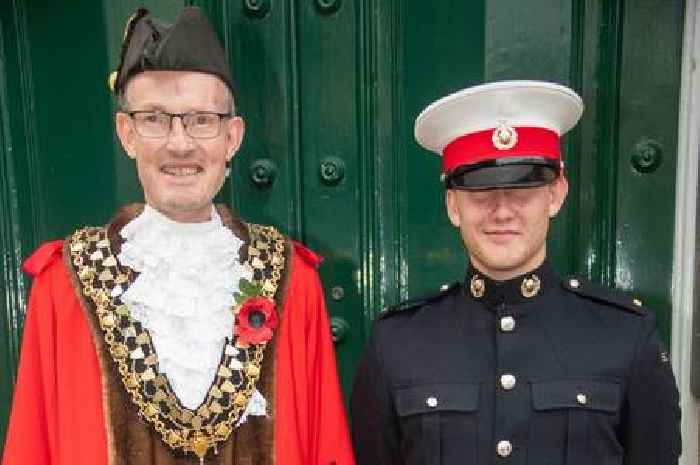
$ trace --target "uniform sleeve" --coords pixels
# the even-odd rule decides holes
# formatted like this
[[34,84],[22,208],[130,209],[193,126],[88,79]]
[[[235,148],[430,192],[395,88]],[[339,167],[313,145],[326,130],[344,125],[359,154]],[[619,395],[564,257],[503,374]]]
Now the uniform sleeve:
[[343,399],[338,378],[334,348],[330,331],[330,326],[319,278],[313,265],[296,255],[292,265],[292,274],[277,341],[276,424],[276,452],[278,465],[355,465]]
[[623,418],[623,435],[625,454],[624,465],[677,465],[681,449],[679,393],[677,389],[668,354],[660,340],[652,318],[647,318],[645,330],[640,342],[632,369]]
[[55,375],[55,326],[53,302],[50,296],[49,278],[45,276],[39,276],[32,287],[24,329],[17,379],[3,457],[3,465],[44,465],[56,463],[56,428],[57,416]]
[[356,374],[351,399],[352,432],[354,448],[358,465],[403,465],[400,450],[400,439],[396,413],[392,402],[390,385],[380,361],[380,357],[377,353],[373,336],[372,340],[366,349]]

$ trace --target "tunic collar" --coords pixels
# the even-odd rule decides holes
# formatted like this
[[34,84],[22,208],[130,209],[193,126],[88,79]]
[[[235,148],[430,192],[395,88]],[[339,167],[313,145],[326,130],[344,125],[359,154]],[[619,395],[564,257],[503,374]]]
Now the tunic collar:
[[545,260],[539,267],[529,272],[505,281],[498,281],[492,279],[473,266],[469,266],[465,279],[464,291],[468,298],[484,304],[490,308],[495,308],[502,304],[509,306],[523,304],[536,301],[557,284],[558,278],[549,261]]

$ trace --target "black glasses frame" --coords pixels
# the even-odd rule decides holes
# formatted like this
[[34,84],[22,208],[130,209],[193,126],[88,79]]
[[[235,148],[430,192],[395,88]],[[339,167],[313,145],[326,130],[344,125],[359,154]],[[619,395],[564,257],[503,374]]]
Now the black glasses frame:
[[[169,122],[167,132],[160,136],[147,135],[142,133],[139,129],[138,123],[133,125],[140,136],[148,138],[159,138],[166,137],[172,129],[173,118],[177,117],[180,118],[186,133],[191,137],[197,139],[209,139],[218,137],[221,132],[221,124],[223,120],[234,116],[232,112],[222,113],[206,111],[198,111],[182,113],[174,113],[159,111],[138,110],[136,111],[122,111],[126,114],[136,123],[134,116],[141,114],[152,114],[165,116],[169,116]],[[219,117],[216,134],[209,136],[193,135],[190,130],[189,118],[195,117],[199,115],[215,115]]]

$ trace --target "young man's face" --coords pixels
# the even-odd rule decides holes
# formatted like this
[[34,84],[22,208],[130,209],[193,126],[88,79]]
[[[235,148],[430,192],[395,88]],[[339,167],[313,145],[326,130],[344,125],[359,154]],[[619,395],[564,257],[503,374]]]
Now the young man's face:
[[514,189],[501,189],[477,191],[448,190],[446,194],[446,203],[448,215],[453,225],[459,229],[473,266],[493,279],[504,280],[529,272],[541,264],[546,254],[546,238],[550,219],[557,214],[563,203],[568,191],[568,183],[562,173],[554,182],[541,187]]
[[[244,122],[240,117],[223,118],[218,136],[207,138],[194,138],[187,133],[180,118],[173,118],[170,132],[161,137],[145,137],[136,130],[134,120],[126,113],[117,113],[116,123],[118,135],[128,155],[135,160],[139,177],[147,203],[175,221],[186,222],[202,222],[210,218],[212,201],[224,182],[226,163],[231,160],[240,145],[244,131]],[[159,111],[171,113],[206,112],[231,113],[231,96],[225,84],[215,76],[206,73],[177,71],[147,71],[136,75],[127,83],[126,94],[129,111]]]

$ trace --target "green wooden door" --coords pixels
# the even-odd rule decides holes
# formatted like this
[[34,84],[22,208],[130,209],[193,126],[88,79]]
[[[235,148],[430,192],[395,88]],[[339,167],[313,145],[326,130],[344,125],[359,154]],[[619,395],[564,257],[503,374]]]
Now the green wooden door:
[[118,205],[141,198],[133,168],[115,142],[105,78],[116,62],[123,24],[132,10],[142,2],[165,19],[172,19],[184,2],[206,7],[223,36],[240,89],[238,108],[248,123],[244,145],[234,161],[234,174],[219,196],[250,221],[274,224],[326,257],[321,272],[334,331],[343,386],[347,392],[372,319],[384,305],[437,290],[462,277],[466,264],[459,238],[446,219],[438,158],[419,148],[413,141],[413,119],[425,105],[451,91],[487,80],[525,78],[550,80],[570,85],[582,94],[587,107],[582,123],[565,141],[566,171],[572,186],[566,206],[555,222],[549,244],[551,256],[562,273],[577,272],[598,281],[634,292],[659,313],[659,325],[666,339],[670,338],[670,303],[681,31],[683,8],[682,0],[558,0],[506,1],[306,0],[90,1],[9,0],[0,4],[0,242],[3,309],[0,313],[0,438],[4,435],[28,285],[17,270],[21,259],[42,241],[64,235],[78,224],[105,222]]
[[675,181],[675,163],[682,13],[681,1],[644,0],[624,9],[622,2],[593,1],[473,2],[443,0],[430,2],[313,0],[290,2],[242,0],[225,2],[196,2],[212,11],[222,29],[242,91],[239,102],[249,128],[229,193],[231,201],[249,219],[278,224],[327,257],[321,272],[340,338],[337,347],[346,392],[370,321],[384,305],[434,291],[462,277],[466,264],[459,238],[446,219],[439,177],[439,160],[413,143],[413,118],[432,100],[466,86],[493,79],[544,79],[568,84],[581,92],[588,107],[582,123],[566,141],[566,168],[572,187],[567,205],[554,224],[548,248],[561,273],[576,273],[631,291],[659,312],[659,325],[667,341],[670,336],[670,294]]

